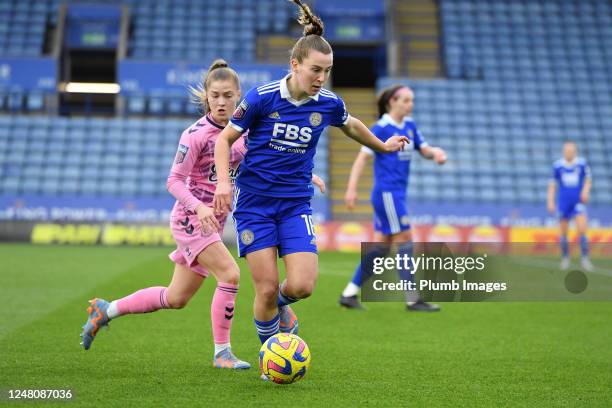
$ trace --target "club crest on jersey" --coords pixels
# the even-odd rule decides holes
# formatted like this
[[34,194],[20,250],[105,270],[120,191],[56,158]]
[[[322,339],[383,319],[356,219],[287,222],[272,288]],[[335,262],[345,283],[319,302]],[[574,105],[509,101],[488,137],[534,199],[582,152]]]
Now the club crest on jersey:
[[175,160],[175,164],[179,164],[183,162],[187,153],[189,149],[189,147],[185,145],[181,144],[179,144]]
[[247,229],[241,232],[240,237],[241,242],[245,245],[250,245],[254,240],[254,235],[252,231]]
[[310,116],[309,121],[311,125],[311,126],[315,127],[320,125],[322,121],[322,117],[320,113],[317,112],[313,112]]
[[236,109],[233,114],[233,118],[236,119],[241,119],[244,115],[244,114],[248,109],[249,105],[247,101],[243,100]]

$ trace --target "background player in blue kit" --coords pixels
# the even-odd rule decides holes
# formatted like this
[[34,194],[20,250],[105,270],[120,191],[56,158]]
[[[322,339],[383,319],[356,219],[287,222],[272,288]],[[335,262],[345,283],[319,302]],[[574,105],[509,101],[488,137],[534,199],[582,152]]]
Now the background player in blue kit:
[[566,270],[570,268],[569,246],[568,237],[569,221],[574,218],[579,237],[581,250],[581,265],[584,270],[589,271],[593,270],[593,266],[589,258],[589,252],[587,234],[588,222],[586,210],[586,204],[588,203],[591,186],[591,171],[585,159],[577,156],[577,144],[573,141],[566,141],[563,146],[563,157],[555,162],[553,168],[553,177],[549,184],[548,191],[548,211],[560,217],[560,243],[562,255],[561,269]]
[[[333,62],[332,48],[322,36],[323,24],[309,9],[298,0],[293,1],[301,7],[299,23],[304,25],[304,36],[298,40],[292,50],[289,75],[282,79],[249,91],[235,112],[229,124],[219,135],[215,149],[215,159],[218,176],[218,183],[214,201],[216,212],[225,213],[231,210],[232,188],[229,177],[228,166],[230,146],[245,130],[249,130],[248,149],[236,182],[234,217],[236,221],[239,254],[246,259],[253,277],[255,289],[254,311],[256,328],[262,342],[279,331],[296,333],[298,326],[296,316],[288,305],[309,296],[314,288],[318,272],[318,257],[310,204],[313,188],[310,182],[317,142],[323,130],[328,126],[340,127],[346,135],[375,150],[388,152],[399,151],[408,139],[404,136],[394,136],[383,142],[373,135],[363,123],[349,115],[341,98],[321,86],[329,77]],[[277,256],[283,257],[287,278],[280,286]]]
[[[426,159],[434,160],[441,165],[445,163],[447,158],[446,152],[442,148],[429,146],[425,141],[411,117],[414,105],[414,92],[409,88],[400,84],[384,89],[377,99],[379,119],[371,130],[382,142],[394,135],[407,136],[411,142],[398,152],[390,153],[375,153],[366,147],[362,147],[352,167],[345,197],[346,206],[352,210],[356,203],[358,182],[363,169],[370,157],[374,155],[374,183],[371,196],[374,213],[375,242],[399,244],[398,251],[411,254],[411,235],[406,196],[413,150],[417,150]],[[364,278],[360,262],[354,275],[341,295],[339,302],[343,307],[364,309],[357,297]],[[424,302],[419,299],[408,299],[407,309],[415,311],[437,311],[439,307]],[[402,279],[410,279],[409,275],[402,273]]]

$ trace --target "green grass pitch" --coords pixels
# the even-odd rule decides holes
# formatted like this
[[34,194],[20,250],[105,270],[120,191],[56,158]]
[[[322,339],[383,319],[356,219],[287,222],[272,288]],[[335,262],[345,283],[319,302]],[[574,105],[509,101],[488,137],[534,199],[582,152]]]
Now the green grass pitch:
[[87,300],[95,296],[113,300],[144,287],[168,284],[173,266],[166,256],[171,248],[50,247],[0,244],[0,387],[6,404],[6,389],[74,389],[74,401],[23,403],[67,407],[94,406],[117,407],[136,406],[177,407],[200,406],[420,406],[424,407],[443,406],[611,406],[612,394],[612,303],[598,302],[570,303],[444,303],[442,312],[435,314],[406,313],[401,303],[374,303],[366,313],[341,310],[336,300],[353,271],[357,257],[351,254],[325,253],[320,254],[320,275],[314,295],[294,307],[300,319],[300,334],[309,345],[313,356],[311,368],[304,381],[284,387],[259,380],[257,366],[259,343],[252,321],[253,288],[245,263],[239,261],[243,272],[232,335],[233,350],[256,367],[240,373],[212,368],[212,343],[209,309],[215,281],[208,281],[185,309],[119,318],[111,323],[109,330],[102,330],[87,353],[79,347],[79,334],[86,317]]

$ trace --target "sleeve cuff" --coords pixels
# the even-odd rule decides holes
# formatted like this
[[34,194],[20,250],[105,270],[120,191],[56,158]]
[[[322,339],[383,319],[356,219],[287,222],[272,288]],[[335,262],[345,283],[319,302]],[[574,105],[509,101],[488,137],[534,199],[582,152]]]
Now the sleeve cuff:
[[415,142],[414,146],[415,144],[415,150],[419,150],[419,152],[421,148],[425,147],[429,147],[429,144],[426,142],[422,142],[422,143],[418,145],[418,148]]
[[244,129],[238,125],[230,121],[228,125],[237,131],[241,133],[243,133]]
[[348,123],[351,117],[352,116],[348,115],[347,116],[346,120],[342,123],[342,126],[346,126]]
[[373,150],[366,146],[362,146],[360,150],[360,151],[369,155],[372,156],[374,155],[374,151]]

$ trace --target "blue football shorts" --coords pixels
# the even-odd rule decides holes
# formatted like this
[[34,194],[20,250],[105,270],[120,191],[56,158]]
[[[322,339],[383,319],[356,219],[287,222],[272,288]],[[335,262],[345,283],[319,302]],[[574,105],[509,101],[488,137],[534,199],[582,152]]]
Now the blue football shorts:
[[293,253],[302,252],[310,252],[317,253],[316,239],[314,231],[314,224],[312,218],[312,210],[310,206],[310,197],[299,197],[295,198],[262,196],[237,189],[235,196],[235,208],[233,216],[235,221],[238,248],[240,257],[244,257],[249,253],[265,248],[276,247],[280,257]]
[[398,191],[379,191],[373,190],[371,196],[371,200],[374,210],[374,230],[380,232],[385,235],[394,235],[406,230],[410,229],[410,225],[406,200],[406,193]]
[[586,214],[586,205],[581,202],[568,202],[566,203],[559,203],[558,208],[558,215],[561,220],[570,220],[575,216],[579,214]]

